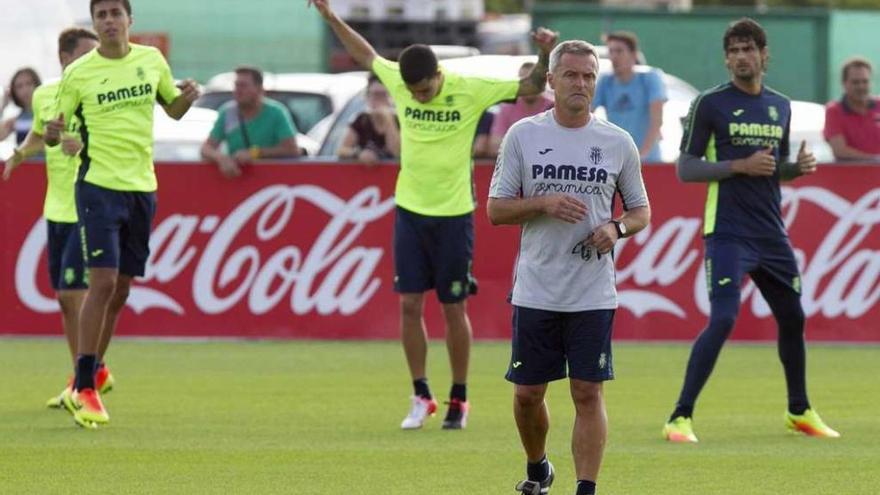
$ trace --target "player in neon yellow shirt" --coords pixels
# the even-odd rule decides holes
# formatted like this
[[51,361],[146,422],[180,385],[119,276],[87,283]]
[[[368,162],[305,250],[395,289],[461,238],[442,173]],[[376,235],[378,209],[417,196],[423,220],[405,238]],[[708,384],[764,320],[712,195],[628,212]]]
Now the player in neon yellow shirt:
[[149,252],[149,236],[155,209],[156,178],[152,161],[153,127],[153,107],[157,101],[171,118],[180,119],[199,95],[196,83],[187,79],[176,89],[169,66],[159,51],[154,48],[129,43],[128,34],[132,21],[130,0],[90,0],[90,9],[94,28],[99,37],[99,46],[66,68],[57,96],[55,113],[58,117],[46,125],[45,142],[50,145],[57,144],[67,119],[75,115],[81,122],[80,133],[83,143],[76,193],[83,249],[89,271],[89,287],[80,316],[75,392],[68,403],[78,424],[91,427],[109,421],[109,417],[95,388],[94,373],[101,352],[102,328],[114,328],[115,322],[105,322],[106,317],[117,314],[125,304],[133,277],[143,275]]
[[[79,312],[87,289],[87,277],[77,224],[77,215],[74,194],[76,175],[80,163],[78,154],[83,144],[73,134],[79,127],[79,120],[73,119],[61,146],[45,147],[46,155],[47,188],[43,214],[47,221],[47,246],[50,281],[56,292],[63,318],[63,326],[74,366],[76,362]],[[44,149],[45,122],[50,117],[61,80],[41,85],[33,94],[34,119],[32,128],[21,145],[7,162],[3,174],[4,180],[8,180],[16,167],[25,159],[38,153]],[[58,42],[60,63],[63,68],[95,48],[99,40],[93,32],[79,28],[70,28],[60,34]],[[102,362],[95,378],[98,391],[109,391],[113,384],[113,377]],[[64,397],[72,392],[72,379],[60,394],[49,399],[47,406],[55,408],[62,406]],[[115,322],[115,316],[106,320]]]
[[477,288],[471,273],[473,242],[473,197],[471,148],[479,118],[487,108],[501,101],[544,92],[549,53],[557,41],[557,34],[542,28],[532,36],[540,51],[539,60],[531,73],[523,79],[497,80],[456,75],[442,69],[430,48],[424,45],[412,45],[401,52],[398,63],[381,58],[371,45],[333,12],[327,0],[310,0],[357,63],[375,73],[393,96],[401,129],[401,165],[395,193],[397,207],[394,234],[395,290],[400,293],[401,329],[402,341],[414,387],[410,411],[401,424],[402,429],[418,429],[438,408],[428,386],[426,372],[427,336],[423,321],[424,292],[435,289],[443,308],[453,383],[443,429],[460,429],[466,426],[469,406],[466,389],[472,329],[466,313],[465,300]]

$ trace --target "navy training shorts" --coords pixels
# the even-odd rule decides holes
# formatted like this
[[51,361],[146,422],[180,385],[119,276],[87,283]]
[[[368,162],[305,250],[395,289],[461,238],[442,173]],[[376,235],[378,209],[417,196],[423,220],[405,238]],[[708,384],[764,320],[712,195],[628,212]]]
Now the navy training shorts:
[[86,265],[90,268],[116,268],[120,273],[134,277],[144,275],[146,264],[149,254],[149,240],[152,223],[156,209],[156,192],[115,191],[82,181],[77,182],[77,207],[85,245]]
[[538,385],[565,378],[567,365],[569,378],[592,382],[608,381],[614,379],[611,340],[615,309],[592,310],[576,312],[561,312],[514,306],[513,317],[512,352],[510,364],[506,376],[507,380],[520,385]]
[[712,235],[705,238],[705,257],[707,284],[710,300],[717,298],[730,297],[739,299],[743,276],[748,273],[759,286],[767,282],[775,281],[799,294],[801,290],[801,281],[799,271],[792,247],[787,237],[761,239]]
[[51,285],[55,291],[64,290],[78,290],[87,289],[87,271],[85,265],[85,259],[80,238],[81,234],[77,223],[47,221],[47,228],[48,234],[47,241],[48,269]]
[[394,282],[395,291],[402,293],[421,293],[435,288],[439,302],[447,304],[460,302],[477,291],[477,284],[471,273],[474,241],[473,214],[447,217],[425,216],[404,209],[398,206],[396,210],[393,242],[395,275]]

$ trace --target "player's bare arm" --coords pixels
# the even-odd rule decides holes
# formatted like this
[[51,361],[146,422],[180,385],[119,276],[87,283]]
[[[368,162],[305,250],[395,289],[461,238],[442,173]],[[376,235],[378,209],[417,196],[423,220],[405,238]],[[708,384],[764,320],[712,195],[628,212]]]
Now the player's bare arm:
[[547,195],[527,198],[489,198],[487,205],[488,215],[492,225],[521,224],[537,217],[545,215],[573,224],[582,221],[587,213],[587,206],[577,199],[566,195]]
[[200,94],[198,83],[191,79],[187,79],[180,82],[177,86],[181,91],[181,94],[176,97],[170,104],[162,106],[168,116],[176,120],[180,120],[184,116],[191,106],[198,98]]
[[[599,226],[592,231],[588,239],[589,243],[595,247],[600,254],[604,254],[610,252],[620,237],[617,228],[613,222],[609,222]],[[619,218],[616,221],[623,224],[623,229],[626,233],[625,237],[630,237],[643,229],[649,224],[651,215],[650,205],[649,206],[635,207],[627,211]]]
[[25,139],[19,147],[14,150],[12,155],[6,160],[2,174],[3,181],[9,180],[13,171],[27,158],[36,154],[43,150],[44,144],[42,136],[30,130]]
[[318,11],[331,28],[346,50],[359,65],[367,70],[371,69],[373,61],[377,54],[373,47],[358,33],[334,13],[330,5],[330,0],[308,0],[308,5],[314,5]]
[[560,33],[541,27],[531,33],[532,39],[538,48],[538,60],[530,73],[524,78],[520,80],[517,96],[530,96],[540,94],[544,92],[546,85],[546,75],[549,69],[549,57],[550,53],[558,41]]

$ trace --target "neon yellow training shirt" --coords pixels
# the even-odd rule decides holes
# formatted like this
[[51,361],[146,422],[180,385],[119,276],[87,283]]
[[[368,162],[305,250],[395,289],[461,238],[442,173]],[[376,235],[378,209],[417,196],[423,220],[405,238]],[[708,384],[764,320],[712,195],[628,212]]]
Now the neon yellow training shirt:
[[123,58],[111,59],[101,56],[97,49],[83,56],[65,69],[57,99],[54,117],[63,112],[66,120],[75,115],[82,121],[81,134],[84,147],[81,153],[82,171],[86,182],[117,191],[153,192],[158,188],[152,160],[154,103],[170,104],[180,93],[174,84],[170,68],[161,53],[153,47],[130,44],[130,52]]
[[498,102],[516,98],[519,80],[499,80],[476,77],[466,77],[443,71],[444,80],[440,92],[430,102],[423,104],[414,99],[400,76],[398,64],[377,56],[373,61],[372,69],[386,87],[395,102],[398,118],[401,125],[401,165],[396,185],[395,200],[400,207],[426,216],[456,216],[472,212],[475,208],[472,185],[472,145],[480,117],[487,108]]
[[[45,146],[45,158],[47,178],[47,188],[44,206],[44,217],[48,220],[61,223],[74,223],[78,220],[74,192],[77,170],[80,163],[79,156],[69,156],[64,154],[60,144],[52,147]],[[32,97],[33,117],[32,131],[41,136],[45,134],[45,125],[47,121],[53,119],[57,116],[52,114],[60,81],[42,84],[34,92]],[[68,132],[79,132],[79,122],[76,118],[66,119]]]

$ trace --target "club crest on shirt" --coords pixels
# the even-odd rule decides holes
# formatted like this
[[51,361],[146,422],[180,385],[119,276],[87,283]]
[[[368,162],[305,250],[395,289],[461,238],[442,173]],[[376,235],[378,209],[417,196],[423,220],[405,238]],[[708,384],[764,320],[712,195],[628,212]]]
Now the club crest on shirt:
[[772,105],[771,104],[768,108],[768,114],[771,120],[776,121],[778,121],[779,117],[779,115],[778,111],[776,107]]
[[453,281],[450,287],[450,292],[454,297],[458,297],[462,294],[463,290],[463,284],[459,281]]
[[146,77],[144,69],[142,67],[138,67],[136,70],[136,74],[139,79],[143,81]]
[[589,152],[589,159],[594,165],[598,165],[602,162],[603,158],[603,153],[601,148],[593,146],[595,147],[590,147]]
[[453,106],[454,104],[454,96],[452,95],[447,95],[445,98],[445,104],[448,106]]

